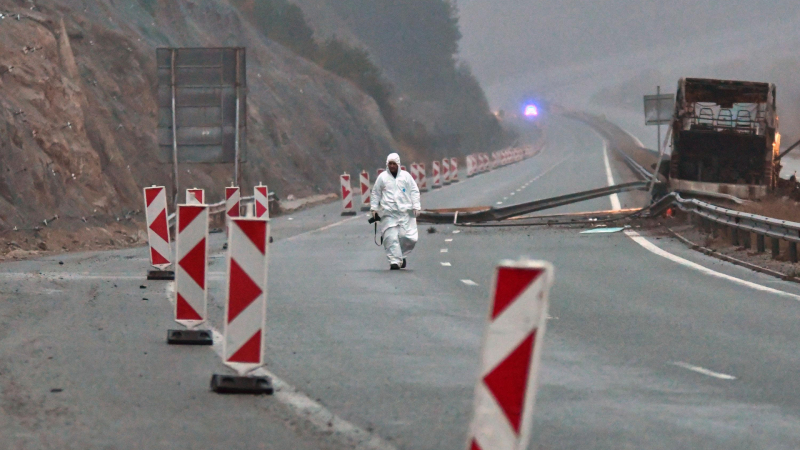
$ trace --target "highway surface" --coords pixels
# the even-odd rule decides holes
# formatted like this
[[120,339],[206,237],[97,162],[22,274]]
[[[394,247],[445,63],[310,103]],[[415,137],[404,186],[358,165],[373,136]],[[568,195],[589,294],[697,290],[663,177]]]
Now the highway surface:
[[[587,235],[574,228],[475,228],[420,225],[420,240],[406,270],[390,273],[382,248],[376,247],[366,217],[342,218],[336,202],[274,219],[269,274],[267,370],[278,377],[282,392],[273,397],[219,396],[208,390],[211,373],[229,373],[213,348],[170,347],[165,344],[166,329],[173,328],[170,283],[143,280],[148,263],[145,249],[75,254],[0,264],[0,448],[119,449],[227,448],[272,449],[463,449],[465,441],[494,265],[498,260],[523,256],[552,261],[556,269],[534,424],[533,449],[800,449],[800,326],[800,287],[693,253],[675,241],[634,229],[626,233]],[[423,208],[511,204],[633,180],[631,173],[611,155],[607,165],[604,144],[592,130],[577,122],[554,118],[548,123],[546,149],[534,158],[423,195]],[[223,235],[212,235],[210,323],[222,329],[224,275]],[[615,206],[639,206],[644,197],[635,194],[562,207],[559,211],[605,210]]]

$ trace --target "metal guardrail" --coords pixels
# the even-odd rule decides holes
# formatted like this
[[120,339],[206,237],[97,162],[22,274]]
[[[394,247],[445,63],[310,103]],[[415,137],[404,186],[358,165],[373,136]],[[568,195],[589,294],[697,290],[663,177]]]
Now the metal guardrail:
[[645,181],[627,183],[545,199],[497,208],[492,207],[481,211],[464,212],[454,211],[443,212],[429,211],[423,211],[417,220],[422,223],[434,223],[438,224],[453,223],[477,223],[503,220],[522,215],[601,197],[628,191],[646,189],[649,183]]
[[780,239],[795,243],[800,243],[800,223],[777,219],[729,209],[693,199],[683,199],[679,193],[673,192],[662,198],[650,207],[650,216],[659,215],[672,205],[676,205],[679,209],[720,225],[769,237],[775,239]]
[[[209,209],[209,215],[211,216],[220,214],[225,212],[225,200],[208,205]],[[240,204],[244,205],[249,204],[254,202],[254,196],[247,196],[245,197],[241,197]],[[176,213],[174,212],[168,216],[168,223],[169,227],[173,227],[175,225],[176,217]],[[269,196],[269,201],[274,201],[274,193],[270,191]]]

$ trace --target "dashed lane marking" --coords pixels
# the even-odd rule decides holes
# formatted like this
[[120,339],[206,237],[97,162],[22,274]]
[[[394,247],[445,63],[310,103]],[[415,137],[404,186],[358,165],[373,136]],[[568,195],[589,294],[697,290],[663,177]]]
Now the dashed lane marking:
[[501,201],[496,202],[497,205],[501,205],[504,203]]
[[711,377],[724,380],[735,380],[737,377],[730,375],[726,374],[712,371],[699,366],[692,365],[684,362],[673,362],[672,364],[679,367],[705,375]]
[[469,286],[479,286],[477,283],[469,279],[462,279],[461,282]]
[[440,253],[448,253],[448,249],[446,248],[442,248],[444,249],[440,249]]
[[454,240],[451,238],[447,238],[449,239],[445,239],[445,242],[451,242]]
[[457,234],[461,232],[460,230],[456,230],[452,231],[452,234]]
[[449,262],[440,262],[441,265],[446,267],[450,267],[451,265],[451,263]]

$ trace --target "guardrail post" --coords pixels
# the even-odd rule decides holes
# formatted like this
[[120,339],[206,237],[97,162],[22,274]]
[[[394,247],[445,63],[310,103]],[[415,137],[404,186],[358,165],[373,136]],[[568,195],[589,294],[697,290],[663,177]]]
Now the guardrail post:
[[776,259],[779,255],[780,249],[780,242],[778,238],[771,238],[772,244],[772,257]]
[[797,243],[793,242],[789,242],[789,255],[790,261],[793,263],[798,263]]
[[744,239],[743,240],[742,244],[745,249],[750,250],[752,247],[751,234],[749,231],[745,231],[742,237]]
[[765,236],[760,234],[756,234],[757,252],[760,253],[764,253],[765,251]]
[[738,229],[737,229],[733,227],[730,228],[731,238],[731,244],[736,247],[740,246],[739,237],[739,233]]

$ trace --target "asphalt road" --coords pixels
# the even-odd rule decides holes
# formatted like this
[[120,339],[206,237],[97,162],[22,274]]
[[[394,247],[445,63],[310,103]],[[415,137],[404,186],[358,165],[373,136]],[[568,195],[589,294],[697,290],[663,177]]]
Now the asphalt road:
[[[464,447],[493,270],[497,260],[522,256],[550,260],[557,269],[542,363],[532,448],[541,449],[799,449],[800,419],[798,299],[715,276],[653,253],[625,234],[583,235],[575,228],[466,228],[421,226],[420,241],[405,271],[392,272],[364,217],[342,221],[337,203],[273,219],[274,243],[270,250],[267,369],[333,413],[330,431],[278,397],[224,397],[208,392],[210,374],[227,371],[210,348],[175,348],[164,344],[166,330],[172,326],[168,283],[142,281],[147,264],[144,249],[69,255],[0,265],[0,448],[128,449],[207,448],[326,449],[353,448],[338,421],[344,420],[399,449],[459,449]],[[554,118],[547,128],[548,144],[540,156],[423,195],[424,208],[509,204],[608,185],[602,140],[582,124]],[[722,274],[800,296],[799,287],[691,252],[670,239],[651,236],[649,244]],[[221,329],[224,273],[220,234],[212,237],[210,324]],[[611,208],[606,197],[558,209],[565,212]],[[631,174],[611,156],[612,178],[627,182]],[[642,195],[621,196],[621,206],[638,206]]]

